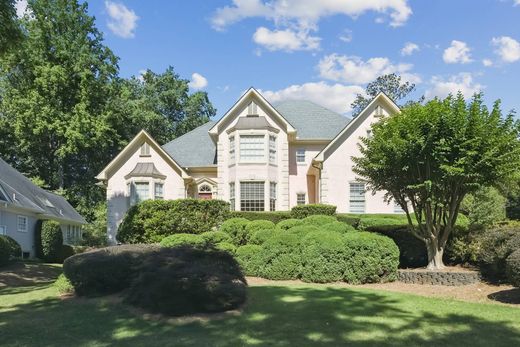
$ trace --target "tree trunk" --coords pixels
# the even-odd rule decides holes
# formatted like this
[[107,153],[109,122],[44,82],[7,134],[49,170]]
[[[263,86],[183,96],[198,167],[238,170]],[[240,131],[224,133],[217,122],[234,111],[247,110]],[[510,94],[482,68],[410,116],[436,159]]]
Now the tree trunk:
[[426,240],[426,244],[428,257],[428,261],[427,270],[439,270],[444,268],[443,257],[444,247],[439,247],[438,240]]

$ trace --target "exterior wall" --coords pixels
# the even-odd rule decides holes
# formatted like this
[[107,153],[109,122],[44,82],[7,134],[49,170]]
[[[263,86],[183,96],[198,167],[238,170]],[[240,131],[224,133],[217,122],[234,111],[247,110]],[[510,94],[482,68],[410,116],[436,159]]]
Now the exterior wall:
[[[38,219],[34,214],[28,213],[23,211],[11,210],[0,208],[0,226],[6,226],[6,235],[11,237],[19,243],[22,249],[22,252],[29,252],[31,257],[35,257],[35,249],[34,234],[36,223]],[[18,216],[27,216],[27,232],[18,232]]]
[[[156,150],[154,146],[150,145],[150,156],[140,156],[140,150],[142,143],[136,145],[121,165],[113,172],[108,173],[107,188],[107,225],[109,242],[114,244],[118,227],[130,206],[130,198],[127,184],[130,182],[150,182],[150,198],[153,198],[153,183],[158,182],[164,184],[163,193],[164,199],[177,199],[186,197],[186,192],[184,182],[180,172],[173,168]],[[150,177],[133,177],[128,180],[124,177],[129,174],[135,167],[138,163],[153,163],[159,172],[167,177],[164,179],[158,179]]]
[[[289,209],[297,205],[297,194],[305,193],[306,199],[306,204],[318,202],[318,198],[316,195],[316,188],[318,172],[312,168],[312,160],[327,144],[327,142],[316,144],[302,142],[298,143],[290,143],[289,148]],[[298,149],[305,149],[305,163],[298,163],[296,160],[296,153]]]
[[[344,142],[338,141],[335,147],[330,148],[325,154],[327,159],[323,162],[322,177],[320,186],[321,192],[321,199],[323,203],[337,205],[337,211],[341,213],[350,213],[349,197],[350,193],[349,183],[358,181],[358,178],[352,170],[354,164],[351,157],[361,156],[358,145],[360,137],[366,137],[371,125],[379,120],[375,115],[375,108],[379,103],[374,103],[371,108],[367,110],[368,116],[364,119],[358,118],[365,115],[361,115],[351,121],[360,123],[358,127],[352,126],[353,129],[344,134]],[[378,192],[374,195],[370,192],[365,192],[365,213],[395,213],[394,204],[384,202],[384,192]],[[388,108],[381,102],[385,115],[388,115]]]

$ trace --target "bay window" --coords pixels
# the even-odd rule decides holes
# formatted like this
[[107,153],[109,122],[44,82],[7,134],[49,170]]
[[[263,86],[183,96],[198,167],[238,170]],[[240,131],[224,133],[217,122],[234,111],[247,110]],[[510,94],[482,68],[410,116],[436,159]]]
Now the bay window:
[[241,135],[240,138],[239,151],[240,149],[240,162],[261,162],[265,160],[265,154],[264,135]]
[[265,201],[264,182],[240,182],[240,211],[265,211]]

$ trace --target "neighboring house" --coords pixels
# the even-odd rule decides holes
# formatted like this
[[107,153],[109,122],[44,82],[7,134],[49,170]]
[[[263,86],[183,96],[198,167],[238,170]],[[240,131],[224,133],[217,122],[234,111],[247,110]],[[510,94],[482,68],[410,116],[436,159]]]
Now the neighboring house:
[[130,206],[147,199],[175,199],[188,197],[206,199],[220,199],[231,202],[231,209],[245,211],[269,211],[288,210],[297,204],[324,203],[336,205],[338,212],[365,213],[387,213],[402,212],[398,206],[384,202],[382,191],[373,195],[365,190],[365,185],[352,171],[353,163],[351,157],[360,155],[358,145],[360,137],[371,136],[371,124],[387,115],[400,112],[398,106],[384,94],[380,94],[356,117],[352,120],[308,101],[287,101],[272,106],[256,89],[250,88],[218,122],[211,121],[161,147],[146,131],[141,131],[97,177],[107,189],[109,239],[114,242],[118,226]]
[[65,244],[72,244],[81,239],[81,228],[86,222],[64,198],[36,186],[28,179],[0,158],[0,234],[7,235],[16,240],[20,244],[24,258],[35,257],[35,226],[38,220],[53,220],[60,223]]

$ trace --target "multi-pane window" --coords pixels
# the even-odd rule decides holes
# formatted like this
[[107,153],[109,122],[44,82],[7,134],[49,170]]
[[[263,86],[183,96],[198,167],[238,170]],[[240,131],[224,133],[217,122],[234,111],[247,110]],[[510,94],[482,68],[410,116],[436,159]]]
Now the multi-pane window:
[[276,161],[276,137],[271,135],[269,137],[269,160],[271,163],[275,163]]
[[241,211],[265,211],[265,205],[264,182],[240,182],[240,207]]
[[305,149],[301,148],[300,148],[296,150],[296,162],[299,163],[304,163],[305,161]]
[[28,230],[28,218],[25,216],[18,216],[17,221],[17,230],[20,232],[27,232]]
[[230,160],[234,161],[235,159],[235,137],[233,136],[232,135],[229,139],[229,154]]
[[140,156],[150,156],[150,147],[148,143],[143,143],[140,150]]
[[149,183],[147,182],[136,182],[135,184],[134,182],[135,188],[135,199],[134,197],[135,204],[137,204],[142,201],[147,200],[150,198],[149,189]]
[[264,141],[264,135],[240,135],[240,162],[260,162],[264,161],[265,152]]
[[298,193],[297,196],[297,205],[305,205],[306,201],[306,194],[304,193]]
[[365,184],[356,182],[354,183],[350,183],[350,197],[349,201],[350,205],[349,211],[352,213],[365,213]]
[[231,183],[229,183],[229,191],[230,197],[229,199],[230,203],[230,207],[231,211],[235,211],[235,183],[233,182]]
[[155,183],[154,197],[156,200],[160,200],[164,199],[164,187],[163,183]]
[[270,211],[275,211],[276,209],[276,204],[277,190],[276,192],[277,184],[274,182],[270,182]]

